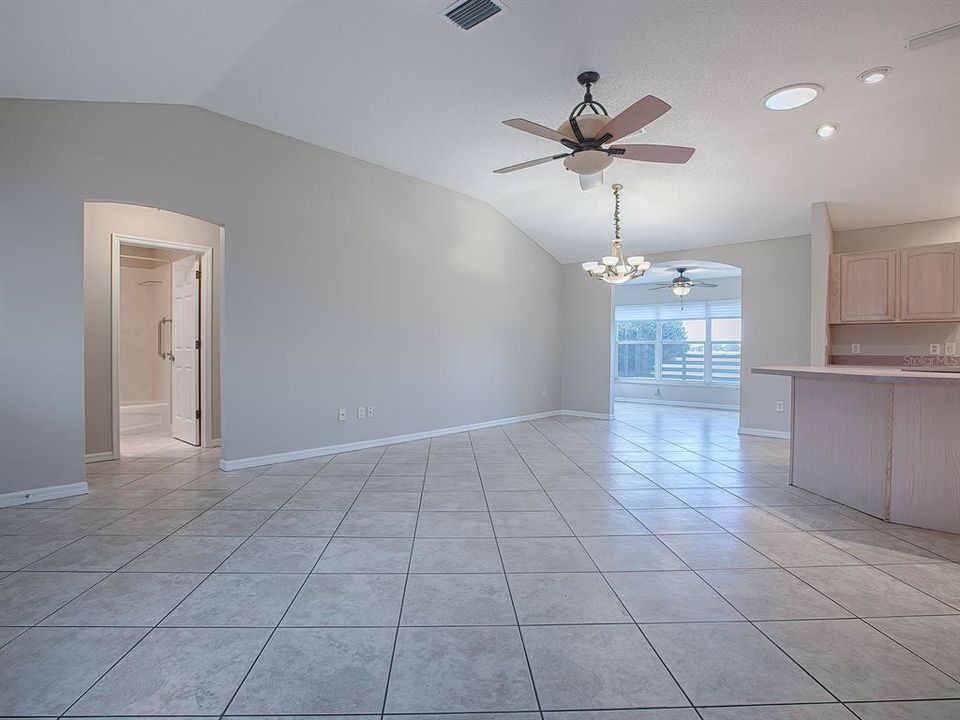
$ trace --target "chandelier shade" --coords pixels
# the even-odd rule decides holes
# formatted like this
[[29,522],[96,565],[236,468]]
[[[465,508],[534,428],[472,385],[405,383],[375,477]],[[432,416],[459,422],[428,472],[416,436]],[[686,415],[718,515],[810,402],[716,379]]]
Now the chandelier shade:
[[609,255],[603,257],[598,261],[590,261],[582,263],[581,267],[586,271],[589,277],[601,280],[610,284],[622,284],[634,278],[642,276],[650,267],[651,263],[645,260],[643,256],[625,256],[623,250],[621,239],[620,214],[620,193],[623,186],[615,183],[612,187],[615,198],[614,221],[615,232]]

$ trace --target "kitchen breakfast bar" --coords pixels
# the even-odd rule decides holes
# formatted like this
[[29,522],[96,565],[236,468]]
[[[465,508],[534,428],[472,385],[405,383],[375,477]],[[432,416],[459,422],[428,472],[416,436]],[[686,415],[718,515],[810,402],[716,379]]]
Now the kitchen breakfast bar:
[[791,484],[887,521],[960,534],[960,373],[877,367],[830,366],[824,367],[799,367],[777,366],[752,368],[754,373],[792,377],[791,459],[790,478]]

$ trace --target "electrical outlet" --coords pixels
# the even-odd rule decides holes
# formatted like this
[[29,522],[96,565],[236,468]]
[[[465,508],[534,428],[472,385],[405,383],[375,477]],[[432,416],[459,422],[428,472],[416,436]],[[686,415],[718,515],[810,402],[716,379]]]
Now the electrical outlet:
[[541,396],[542,398],[546,398],[547,396],[547,389],[545,388],[541,388]]
[[776,405],[775,405],[777,413],[778,412],[784,412],[785,407],[784,406],[784,401],[780,400],[782,401],[776,401]]
[[365,419],[366,417],[366,408],[363,406],[358,406],[357,411],[357,418],[360,419]]
[[940,343],[931,343],[929,347],[929,355],[939,356],[941,353],[941,347]]
[[851,346],[851,354],[858,355],[861,353],[861,345],[858,343],[853,343]]
[[368,406],[366,410],[366,414],[368,419],[372,419],[374,416],[374,407],[372,406]]
[[345,422],[347,419],[347,412],[346,408],[339,408],[338,419],[341,422]]
[[953,356],[957,355],[957,342],[944,342],[944,354],[947,355]]

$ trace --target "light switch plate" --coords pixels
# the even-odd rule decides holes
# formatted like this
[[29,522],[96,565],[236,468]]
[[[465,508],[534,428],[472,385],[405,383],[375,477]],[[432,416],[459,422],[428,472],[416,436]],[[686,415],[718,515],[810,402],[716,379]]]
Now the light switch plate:
[[366,417],[366,410],[365,406],[358,406],[357,411],[357,415],[358,419],[365,419]]
[[947,355],[953,356],[957,355],[957,342],[945,342],[944,345],[944,354]]

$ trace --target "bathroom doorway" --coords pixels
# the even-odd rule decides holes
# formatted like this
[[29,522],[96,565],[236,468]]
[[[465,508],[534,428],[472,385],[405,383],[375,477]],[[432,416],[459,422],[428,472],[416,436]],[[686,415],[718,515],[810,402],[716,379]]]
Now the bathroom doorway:
[[84,202],[84,377],[86,456],[87,463],[162,454],[172,457],[220,445],[220,330],[223,296],[224,227],[202,219],[154,207],[94,200]]
[[194,446],[201,446],[203,434],[205,375],[209,375],[204,364],[204,326],[210,314],[208,293],[204,293],[204,264],[209,268],[211,249],[168,243],[158,240],[112,234],[115,259],[113,330],[116,397],[115,417],[118,436],[116,440],[122,455],[140,455],[146,450],[184,443]]

